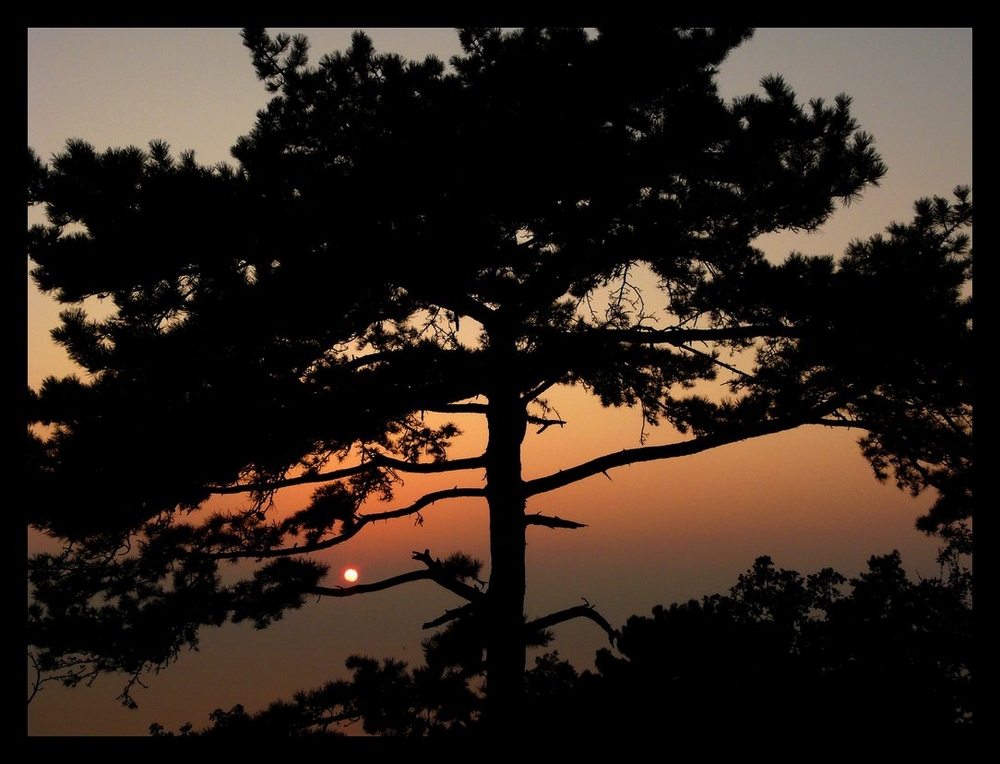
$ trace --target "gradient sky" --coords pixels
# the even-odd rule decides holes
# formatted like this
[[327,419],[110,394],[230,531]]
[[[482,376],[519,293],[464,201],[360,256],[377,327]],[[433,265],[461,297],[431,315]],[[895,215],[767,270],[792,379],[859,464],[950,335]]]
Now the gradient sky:
[[[577,532],[529,528],[527,609],[532,617],[575,605],[584,597],[616,625],[655,606],[727,590],[760,554],[770,555],[778,566],[810,573],[828,565],[851,577],[862,571],[869,556],[899,549],[911,574],[934,575],[936,543],[912,528],[932,497],[912,498],[889,485],[878,485],[856,446],[857,432],[813,427],[678,460],[628,467],[533,500],[528,509],[577,520],[590,526]],[[761,76],[781,73],[803,101],[848,93],[860,126],[872,133],[889,170],[882,185],[832,219],[820,233],[762,241],[769,254],[841,254],[850,240],[881,232],[891,221],[908,221],[916,197],[948,194],[958,184],[972,184],[972,33],[970,29],[762,29],[723,64],[719,80],[724,97],[759,91]],[[99,150],[164,139],[176,153],[191,148],[204,165],[229,160],[228,148],[252,127],[255,113],[268,99],[235,29],[28,29],[28,143],[46,161],[71,138],[87,139]],[[28,734],[145,734],[154,720],[175,729],[187,720],[204,727],[212,710],[242,703],[250,711],[343,674],[343,660],[353,652],[420,662],[421,624],[459,603],[429,582],[366,596],[309,603],[264,632],[232,625],[203,632],[201,648],[149,681],[134,712],[114,701],[123,683],[115,676],[69,691],[49,686],[28,707]],[[354,565],[368,582],[416,568],[410,552],[427,548],[441,558],[458,550],[489,559],[485,504],[460,501],[427,509],[422,528],[407,519],[368,529],[356,539],[325,554],[335,585],[343,568]],[[606,452],[638,446],[642,420],[637,412],[603,411],[576,390],[559,398],[559,412],[570,424],[526,440],[525,471],[529,479]],[[61,308],[28,283],[28,383],[35,387],[45,376],[72,373],[73,367],[47,337]],[[369,29],[377,49],[419,59],[431,52],[446,60],[459,50],[455,31],[443,29]],[[589,667],[604,634],[585,621],[558,627],[553,647],[580,669]],[[351,29],[271,29],[309,35],[314,58],[349,44]],[[414,479],[396,497],[400,505],[428,488]],[[283,494],[279,509],[293,509],[310,491]],[[654,432],[652,442],[668,442],[672,432]]]

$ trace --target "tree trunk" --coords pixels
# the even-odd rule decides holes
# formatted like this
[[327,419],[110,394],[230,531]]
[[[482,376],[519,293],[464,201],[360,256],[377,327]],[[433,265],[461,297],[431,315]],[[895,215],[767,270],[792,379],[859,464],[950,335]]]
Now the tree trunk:
[[[526,502],[521,472],[521,449],[526,429],[526,409],[516,385],[509,378],[511,366],[498,362],[493,368],[494,374],[487,415],[489,436],[486,452],[487,497],[489,506],[491,562],[486,619],[487,701],[486,723],[490,734],[495,736],[518,728],[519,716],[523,704],[526,651],[523,633],[525,587],[525,516]],[[508,347],[500,349],[498,361],[515,351],[512,342]]]

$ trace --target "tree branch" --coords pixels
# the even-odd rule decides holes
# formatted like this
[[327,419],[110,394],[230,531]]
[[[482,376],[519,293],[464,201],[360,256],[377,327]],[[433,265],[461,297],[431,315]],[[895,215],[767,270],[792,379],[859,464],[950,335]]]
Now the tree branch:
[[708,359],[711,363],[732,373],[739,377],[752,380],[754,376],[742,370],[731,364],[722,361],[714,357],[709,353],[696,349],[687,344],[677,344],[680,349],[703,358]]
[[539,416],[529,415],[527,418],[527,423],[541,425],[535,434],[540,434],[550,427],[550,426],[557,425],[561,427],[567,424],[566,420],[558,419],[547,419]]
[[422,629],[428,629],[435,628],[449,622],[465,616],[471,612],[475,607],[477,603],[469,603],[458,608],[445,611],[445,613],[437,618],[422,625]]
[[[579,465],[524,483],[525,496],[529,497],[561,488],[597,474],[607,474],[608,470],[637,463],[693,455],[716,447],[793,429],[808,424],[844,427],[859,427],[859,423],[828,419],[813,419],[795,418],[769,421],[741,427],[728,432],[706,436],[678,443],[629,449],[605,455]],[[408,506],[394,510],[363,515],[350,525],[346,525],[337,536],[311,544],[277,549],[211,553],[213,559],[271,558],[309,553],[331,548],[353,538],[365,526],[375,522],[396,519],[418,513],[422,509],[440,500],[465,497],[484,498],[485,490],[481,488],[455,488],[425,494]],[[524,524],[573,529],[587,526],[573,521],[538,514],[525,517]]]
[[555,625],[577,618],[586,618],[596,623],[607,633],[610,644],[614,647],[616,642],[621,636],[617,630],[584,599],[584,605],[580,605],[550,614],[526,623],[526,629],[533,631],[540,631]]
[[810,419],[795,418],[761,422],[753,425],[746,425],[724,433],[710,435],[678,443],[629,449],[599,457],[571,468],[525,482],[525,495],[529,497],[563,487],[614,468],[637,463],[691,455],[736,442],[789,430],[807,424],[820,423]]
[[347,587],[326,587],[318,586],[307,589],[305,593],[331,597],[345,597],[385,590],[397,586],[420,580],[429,580],[434,577],[428,569],[401,574],[378,582],[367,584],[358,584]]
[[306,473],[297,477],[279,480],[226,486],[210,486],[209,490],[215,494],[224,495],[258,491],[270,491],[297,485],[326,482],[347,478],[380,468],[415,474],[435,474],[481,468],[486,464],[483,456],[465,458],[442,462],[409,462],[378,454],[373,456],[365,463],[351,467],[320,473]]
[[526,526],[531,525],[535,525],[553,528],[575,529],[586,527],[588,525],[574,521],[565,520],[556,516],[547,516],[539,514],[526,515],[524,521]]
[[483,592],[459,580],[437,559],[430,558],[429,549],[421,553],[413,551],[413,559],[424,563],[428,569],[401,574],[375,583],[354,585],[347,587],[311,587],[304,593],[333,597],[345,597],[381,591],[397,586],[421,580],[431,580],[444,588],[473,603],[480,601],[484,596]]
[[432,578],[436,583],[472,603],[480,602],[484,596],[483,592],[461,581],[441,563],[440,559],[432,558],[426,548],[423,553],[413,551],[413,559],[423,562],[427,566]]
[[343,526],[341,533],[334,537],[306,545],[263,550],[243,550],[239,551],[210,553],[205,555],[213,559],[272,558],[310,553],[334,547],[356,536],[364,526],[377,522],[395,519],[418,513],[422,509],[440,500],[464,497],[485,497],[485,490],[481,488],[456,488],[428,493],[420,497],[410,505],[394,510],[363,515],[357,518],[355,522]]
[[583,334],[594,334],[621,342],[648,343],[661,343],[675,345],[683,345],[690,342],[750,339],[761,337],[775,337],[798,338],[804,333],[800,328],[776,324],[770,325],[728,327],[704,329],[686,328],[655,329],[640,327],[629,329],[595,329],[583,330]]
[[485,414],[487,410],[487,405],[480,403],[467,402],[465,403],[460,403],[444,404],[435,406],[426,410],[438,413],[468,413]]
[[31,662],[35,677],[32,682],[32,686],[27,699],[28,706],[40,690],[43,679],[42,672],[34,653],[28,649],[27,654]]

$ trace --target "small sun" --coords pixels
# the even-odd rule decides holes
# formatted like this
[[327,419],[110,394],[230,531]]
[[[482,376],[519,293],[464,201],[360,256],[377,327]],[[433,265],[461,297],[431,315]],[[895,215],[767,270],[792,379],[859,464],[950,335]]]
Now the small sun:
[[353,568],[349,568],[345,570],[343,575],[345,580],[349,582],[354,582],[358,579],[359,575],[358,571]]

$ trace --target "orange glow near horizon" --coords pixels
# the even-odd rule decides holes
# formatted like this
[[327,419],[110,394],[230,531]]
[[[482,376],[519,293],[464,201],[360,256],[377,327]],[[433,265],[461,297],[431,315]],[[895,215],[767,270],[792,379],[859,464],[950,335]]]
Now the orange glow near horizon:
[[[624,466],[529,500],[527,510],[586,524],[575,530],[528,526],[526,615],[536,617],[588,601],[615,627],[654,608],[727,591],[761,554],[771,556],[776,567],[810,574],[829,566],[850,578],[864,571],[868,558],[898,550],[910,576],[936,576],[939,541],[915,530],[914,522],[934,501],[876,481],[856,442],[861,431],[810,426],[675,459]],[[783,73],[802,101],[847,92],[860,125],[875,136],[890,173],[858,203],[840,209],[818,233],[775,237],[760,246],[779,260],[790,252],[840,255],[851,240],[879,234],[890,222],[911,220],[913,200],[971,183],[971,29],[763,29],[719,66],[720,95],[726,99],[758,91],[760,76]],[[454,594],[426,580],[358,596],[310,598],[263,631],[243,623],[201,629],[197,650],[187,651],[136,695],[140,710],[125,709],[116,700],[125,680],[116,674],[70,690],[52,682],[28,706],[27,735],[146,735],[152,721],[174,731],[187,722],[203,729],[212,711],[242,704],[250,713],[347,674],[343,663],[352,653],[401,660],[414,667],[423,663],[421,626],[461,603]],[[270,98],[254,74],[237,29],[47,29],[28,29],[28,143],[45,162],[64,148],[65,139],[79,135],[100,150],[164,139],[177,152],[194,149],[201,164],[230,161],[229,147],[252,128],[255,114]],[[441,559],[460,551],[483,562],[482,580],[490,580],[489,516],[484,498],[437,501],[411,516],[368,524],[353,538],[311,556],[330,570],[322,586],[378,582],[422,567],[412,556],[415,549]],[[605,409],[581,388],[552,389],[549,402],[565,426],[529,427],[522,454],[524,480],[546,476],[612,452],[686,439],[668,426],[645,428],[638,410]],[[36,389],[47,376],[85,375],[49,337],[64,306],[28,283],[28,385]],[[394,511],[433,490],[485,486],[482,469],[433,475],[403,475],[390,502],[369,501],[360,514]],[[440,30],[380,29],[373,36],[378,50],[415,57],[434,52],[445,61],[458,50],[457,35]],[[588,620],[556,626],[551,648],[581,671],[592,667],[596,650],[609,645],[603,632]],[[462,430],[449,455],[457,459],[482,454],[487,438],[481,416],[460,414],[449,418]],[[318,483],[278,490],[267,518],[278,521],[307,506]],[[305,30],[316,59],[349,44],[351,30]],[[241,511],[250,503],[243,495],[215,495],[184,522],[194,522],[214,512]],[[29,527],[28,553],[58,552],[58,542]],[[226,580],[252,571],[252,561],[219,568]],[[419,193],[419,179],[400,179],[400,193]],[[94,317],[109,307],[92,299],[84,305]],[[214,437],[225,448],[226,433],[199,432],[195,437]],[[530,181],[532,168],[495,168],[497,172],[523,171]],[[28,224],[44,213],[32,207]]]

